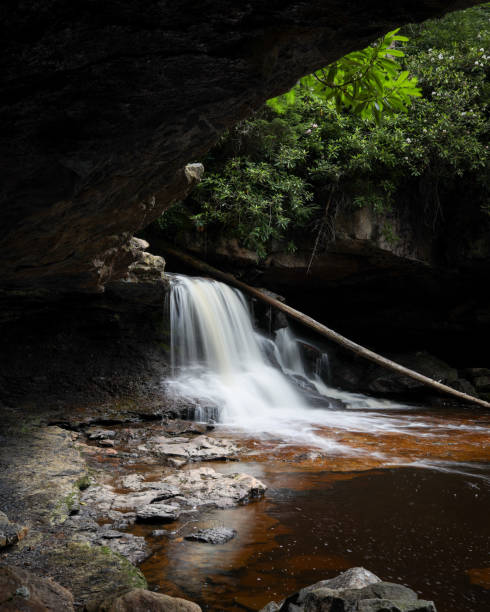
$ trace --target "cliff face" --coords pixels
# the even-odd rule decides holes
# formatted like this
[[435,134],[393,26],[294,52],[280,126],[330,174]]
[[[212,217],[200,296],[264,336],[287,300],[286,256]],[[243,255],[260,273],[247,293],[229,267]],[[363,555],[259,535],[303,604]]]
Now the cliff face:
[[474,4],[471,0],[452,1],[390,2],[384,1],[347,3],[336,0],[227,1],[221,0],[172,2],[152,0],[110,0],[106,2],[49,0],[44,2],[4,3],[0,9],[0,28],[2,73],[0,114],[2,174],[0,198],[1,238],[0,287],[25,292],[44,290],[101,291],[107,281],[123,277],[132,260],[130,236],[155,218],[191,185],[194,179],[183,168],[206,151],[224,129],[255,110],[268,98],[290,88],[299,76],[326,64],[353,49],[363,47],[375,37],[403,23],[420,20]]

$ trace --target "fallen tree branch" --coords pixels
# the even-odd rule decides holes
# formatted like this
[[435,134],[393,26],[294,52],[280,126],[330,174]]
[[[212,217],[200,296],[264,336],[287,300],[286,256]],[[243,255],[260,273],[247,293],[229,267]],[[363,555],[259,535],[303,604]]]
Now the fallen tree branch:
[[267,303],[341,346],[385,368],[418,381],[443,393],[451,395],[465,401],[478,404],[486,408],[490,408],[489,402],[457,390],[410,369],[380,355],[352,341],[299,311],[267,295],[260,290],[246,284],[228,273],[223,272],[196,258],[181,251],[170,245],[165,245],[164,250],[170,255],[177,258],[184,263],[202,273],[223,281]]

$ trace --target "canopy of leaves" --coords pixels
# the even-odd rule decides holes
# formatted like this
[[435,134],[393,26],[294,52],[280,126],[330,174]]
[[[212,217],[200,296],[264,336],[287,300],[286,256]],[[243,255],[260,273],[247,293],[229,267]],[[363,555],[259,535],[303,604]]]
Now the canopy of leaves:
[[409,76],[409,71],[402,68],[395,58],[402,58],[405,54],[400,48],[396,48],[397,43],[409,41],[408,37],[398,34],[399,28],[390,32],[372,45],[360,51],[352,52],[328,66],[302,78],[290,92],[268,101],[268,105],[279,113],[284,112],[288,105],[294,104],[297,96],[305,93],[323,100],[333,100],[337,111],[348,109],[366,119],[374,117],[377,123],[381,122],[381,112],[393,112],[406,111],[413,97],[418,97],[422,94],[417,86],[417,78]]
[[159,221],[161,227],[174,232],[204,231],[210,235],[233,236],[263,257],[276,247],[292,249],[340,206],[368,206],[377,211],[389,211],[392,207],[422,202],[427,224],[433,224],[440,214],[441,202],[464,190],[483,207],[489,207],[488,198],[488,120],[490,48],[490,4],[485,4],[444,18],[405,28],[410,40],[405,46],[406,56],[401,59],[403,72],[416,75],[424,96],[415,99],[406,112],[388,114],[378,126],[358,115],[337,109],[333,99],[326,100],[307,87],[297,88],[293,102],[279,110],[267,106],[253,118],[241,123],[225,135],[204,161],[206,176],[187,201],[168,211]]

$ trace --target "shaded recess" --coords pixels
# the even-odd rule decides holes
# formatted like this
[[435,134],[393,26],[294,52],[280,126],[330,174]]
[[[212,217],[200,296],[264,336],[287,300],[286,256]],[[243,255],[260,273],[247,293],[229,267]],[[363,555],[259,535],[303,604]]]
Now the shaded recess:
[[1,70],[0,153],[2,160],[0,286],[25,291],[47,290],[100,292],[107,281],[123,277],[131,261],[130,236],[155,218],[189,187],[183,165],[205,153],[223,130],[257,109],[267,98],[289,89],[297,78],[332,61],[355,48],[361,48],[391,28],[476,4],[471,1],[342,2],[338,0],[287,1],[190,1],[172,2],[151,0],[50,2],[3,3],[0,9]]

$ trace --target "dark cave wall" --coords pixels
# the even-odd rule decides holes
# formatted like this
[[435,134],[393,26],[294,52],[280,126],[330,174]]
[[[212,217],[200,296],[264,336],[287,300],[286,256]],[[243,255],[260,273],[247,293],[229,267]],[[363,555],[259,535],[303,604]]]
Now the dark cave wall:
[[206,2],[139,0],[102,2],[49,0],[42,2],[4,2],[0,8],[1,71],[0,154],[2,162],[0,287],[30,292],[44,289],[60,291],[101,291],[106,282],[123,276],[131,262],[130,235],[149,223],[190,187],[182,167],[204,153],[224,129],[254,111],[268,98],[290,88],[296,78],[366,44],[395,26],[472,5],[472,1],[341,2],[337,0],[246,2],[215,0]]

